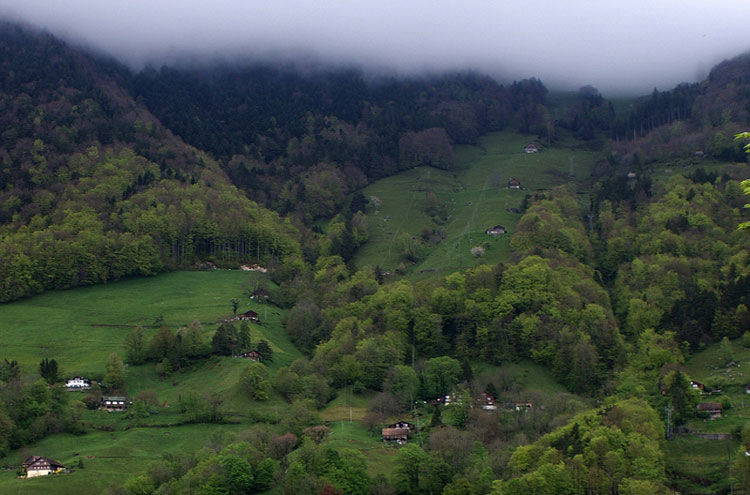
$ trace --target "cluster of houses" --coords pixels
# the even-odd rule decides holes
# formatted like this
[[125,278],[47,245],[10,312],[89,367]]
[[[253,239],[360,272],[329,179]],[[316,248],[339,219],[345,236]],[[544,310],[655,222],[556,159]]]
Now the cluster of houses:
[[[102,396],[100,403],[100,409],[112,412],[125,410],[129,404],[129,402],[126,397],[116,396]],[[77,376],[66,381],[66,387],[68,391],[82,391],[89,390],[92,384],[91,380]]]

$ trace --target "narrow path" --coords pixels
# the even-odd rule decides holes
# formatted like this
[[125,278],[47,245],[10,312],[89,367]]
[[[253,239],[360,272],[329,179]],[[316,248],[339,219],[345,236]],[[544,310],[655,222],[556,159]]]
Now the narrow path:
[[485,177],[485,179],[478,199],[474,202],[471,214],[460,234],[458,236],[455,243],[454,252],[458,253],[459,246],[462,240],[474,226],[474,224],[480,204],[484,199],[488,184],[490,180],[491,174]]

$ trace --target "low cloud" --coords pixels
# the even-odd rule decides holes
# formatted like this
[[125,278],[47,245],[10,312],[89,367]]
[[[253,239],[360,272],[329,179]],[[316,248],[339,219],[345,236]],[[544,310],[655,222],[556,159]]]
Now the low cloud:
[[310,57],[334,63],[354,63],[365,68],[385,69],[407,74],[448,69],[476,69],[506,80],[538,76],[549,86],[572,89],[589,83],[608,94],[622,93],[639,94],[701,79],[715,63],[750,49],[747,37],[750,1],[609,1],[573,0],[554,2],[543,0],[517,1],[442,0],[316,1],[290,0],[265,1],[239,0],[139,0],[100,2],[88,0],[0,0],[0,15],[39,26],[70,41],[85,44],[112,55],[136,69],[150,63],[156,65],[188,59]]

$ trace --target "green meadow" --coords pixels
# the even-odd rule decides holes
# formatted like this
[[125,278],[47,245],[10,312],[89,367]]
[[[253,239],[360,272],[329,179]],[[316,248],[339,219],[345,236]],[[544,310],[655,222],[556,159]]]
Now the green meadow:
[[238,298],[241,302],[239,311],[256,310],[263,323],[260,327],[253,325],[253,339],[264,335],[279,352],[279,359],[284,360],[283,354],[293,349],[280,326],[282,312],[274,306],[256,303],[247,297],[247,291],[260,282],[266,283],[263,276],[255,272],[217,270],[166,273],[154,277],[131,279],[114,283],[70,290],[50,292],[12,303],[0,305],[0,333],[4,342],[0,358],[16,359],[24,370],[37,366],[42,358],[56,358],[64,376],[79,374],[103,374],[105,361],[111,352],[123,353],[123,342],[126,335],[139,325],[146,327],[149,337],[161,323],[175,329],[197,319],[204,325],[206,339],[213,334],[218,320],[232,315],[231,298]]
[[[239,432],[243,425],[218,425],[197,424],[166,428],[136,428],[111,432],[93,431],[80,436],[65,434],[52,435],[30,446],[14,451],[7,457],[0,460],[0,465],[10,469],[0,470],[0,494],[57,494],[76,494],[103,493],[107,486],[114,483],[122,484],[129,476],[143,473],[149,464],[162,458],[163,454],[176,454],[199,450],[205,446],[212,446],[223,434]],[[72,473],[28,479],[16,479],[16,471],[29,455],[44,455],[74,469]],[[83,460],[83,469],[77,468],[79,460]]]
[[[750,395],[745,394],[745,385],[750,383],[750,349],[745,349],[742,345],[741,338],[731,342],[732,356],[736,365],[727,366],[726,352],[719,343],[710,345],[706,349],[691,356],[686,363],[686,372],[690,378],[704,384],[709,388],[719,388],[721,393],[700,396],[699,402],[720,402],[728,399],[732,407],[723,410],[722,417],[714,420],[691,418],[683,426],[697,433],[716,433],[736,435],[750,420]],[[729,490],[730,463],[739,455],[740,442],[736,437],[724,440],[701,439],[690,434],[679,434],[673,439],[664,443],[672,484],[684,493],[707,494],[724,493]]]
[[[425,241],[416,264],[405,262],[405,269],[411,277],[420,278],[436,272],[445,274],[481,263],[494,263],[507,260],[510,253],[510,239],[521,215],[507,210],[520,207],[525,195],[572,181],[582,194],[588,191],[588,179],[592,165],[601,154],[582,147],[580,142],[568,138],[560,145],[541,148],[539,153],[527,154],[522,150],[529,141],[529,136],[507,132],[499,132],[482,137],[476,146],[457,147],[458,170],[447,171],[426,167],[418,167],[376,182],[365,188],[362,193],[368,198],[374,196],[380,200],[380,207],[367,213],[370,239],[356,254],[355,262],[358,267],[379,265],[386,271],[392,272],[404,261],[401,255],[405,239],[418,238],[425,229],[441,229],[444,237],[440,243]],[[424,212],[429,191],[433,193],[449,218],[440,225]],[[485,235],[485,230],[496,225],[503,225],[510,234],[495,236]],[[508,189],[508,180],[514,177],[521,182],[521,190]],[[482,257],[473,256],[470,249],[480,245],[486,250]]]
[[[62,378],[74,375],[102,376],[108,353],[117,352],[124,356],[123,339],[136,325],[146,326],[148,336],[156,331],[155,326],[162,323],[174,329],[198,319],[203,324],[205,341],[209,343],[217,321],[232,315],[231,298],[241,299],[239,311],[255,310],[259,315],[262,324],[250,324],[252,343],[265,338],[274,350],[273,362],[268,364],[271,374],[302,356],[282,329],[284,311],[270,304],[260,304],[249,299],[246,294],[260,283],[273,287],[263,275],[253,272],[217,270],[201,272],[173,272],[150,278],[133,279],[106,285],[49,293],[0,306],[0,327],[4,348],[0,357],[19,360],[23,374],[31,378],[37,371],[39,361],[44,357],[54,358],[59,362]],[[238,432],[259,417],[270,417],[285,411],[287,404],[275,392],[269,401],[260,403],[249,400],[238,384],[239,375],[248,361],[229,357],[213,357],[193,363],[164,379],[157,374],[152,363],[126,367],[126,392],[131,397],[141,390],[154,390],[164,407],[154,408],[155,413],[143,420],[144,427],[131,428],[130,421],[124,413],[85,411],[84,423],[112,429],[106,432],[90,430],[84,435],[55,434],[12,453],[0,463],[12,469],[0,472],[0,493],[99,493],[112,483],[122,483],[128,476],[142,472],[151,461],[157,460],[164,454],[199,450],[223,432]],[[180,396],[190,392],[200,393],[213,392],[223,398],[222,409],[229,424],[182,424],[186,418],[179,408]],[[44,455],[74,468],[82,457],[85,467],[66,475],[29,480],[15,480],[15,471],[29,455]],[[84,393],[70,392],[70,399],[81,399]]]

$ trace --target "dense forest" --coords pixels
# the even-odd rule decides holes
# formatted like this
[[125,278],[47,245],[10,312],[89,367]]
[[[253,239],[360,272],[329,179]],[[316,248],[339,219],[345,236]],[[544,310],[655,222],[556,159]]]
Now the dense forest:
[[[267,341],[251,347],[248,326],[219,325],[210,342],[203,340],[200,323],[174,330],[162,325],[149,341],[140,328],[127,335],[124,361],[113,353],[102,386],[109,392],[121,391],[124,366],[152,363],[163,377],[213,356],[231,356],[253,349],[261,358],[241,376],[241,386],[257,402],[277,392],[290,406],[272,421],[259,413],[250,429],[201,451],[167,458],[109,491],[114,494],[259,493],[276,486],[276,493],[365,494],[662,494],[675,484],[664,451],[664,407],[674,408],[669,420],[678,426],[694,415],[697,398],[683,365],[689,356],[716,343],[750,337],[750,236],[736,227],[744,221],[745,143],[732,137],[750,126],[750,57],[740,57],[716,66],[706,81],[642,97],[624,117],[593,87],[583,87],[556,117],[541,81],[532,78],[505,86],[474,72],[405,79],[373,78],[353,68],[300,69],[267,64],[148,68],[135,74],[115,62],[75,50],[55,37],[0,23],[0,304],[40,293],[178,269],[259,263],[268,267],[275,304],[288,310],[283,328],[304,356],[270,376],[263,363],[273,360]],[[355,267],[351,257],[367,240],[366,210],[373,207],[359,190],[374,181],[420,165],[455,170],[454,145],[474,144],[481,135],[510,128],[552,147],[562,131],[603,151],[586,202],[572,184],[528,194],[510,244],[512,253],[506,263],[475,266],[440,278],[386,280],[381,267]],[[371,477],[360,451],[328,447],[319,411],[343,389],[374,395],[363,423],[374,431],[389,418],[416,410],[414,403],[452,395],[452,404],[431,408],[428,441],[399,449],[390,476]],[[82,410],[102,397],[99,389],[83,401],[69,401],[55,377],[57,364],[44,361],[38,382],[23,381],[17,362],[7,359],[0,366],[0,454],[59,432],[82,433]],[[504,373],[473,375],[478,362],[500,367],[524,359],[545,367],[570,394],[535,398],[535,411],[506,421],[470,406],[489,394],[502,404],[519,400],[517,379]],[[188,395],[179,405],[190,423],[221,423],[220,401]],[[656,163],[708,157],[723,161],[719,170],[654,175]],[[750,486],[750,470],[739,460],[737,485]],[[152,398],[141,396],[134,411],[145,411]]]

